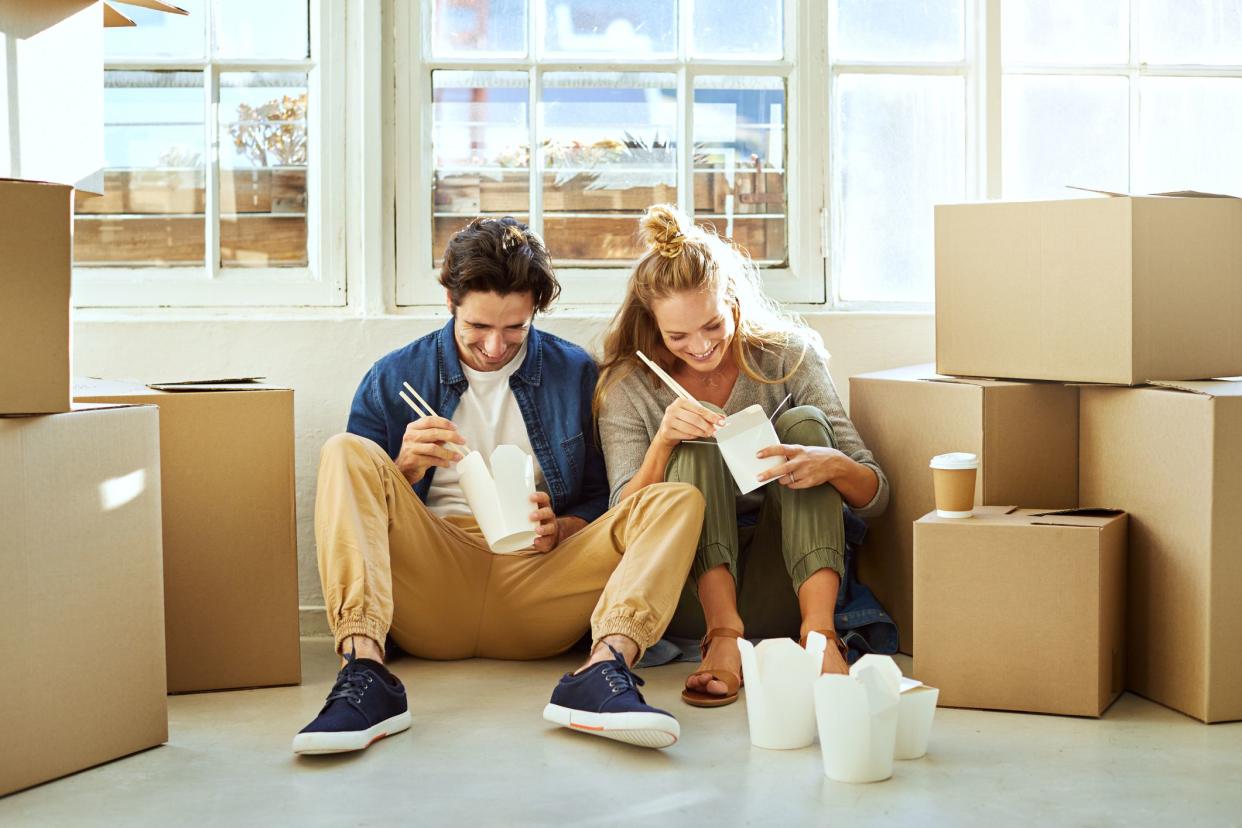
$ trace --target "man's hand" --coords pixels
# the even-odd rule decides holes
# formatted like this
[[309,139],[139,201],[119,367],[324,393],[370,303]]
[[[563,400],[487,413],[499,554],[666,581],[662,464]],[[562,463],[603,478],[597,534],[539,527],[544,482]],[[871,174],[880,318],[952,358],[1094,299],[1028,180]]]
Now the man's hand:
[[459,434],[451,421],[440,417],[424,417],[407,425],[398,456],[395,462],[411,486],[420,481],[430,467],[450,468],[459,459],[459,455],[444,444],[448,442],[465,445],[465,439]]
[[550,552],[560,543],[585,526],[587,522],[580,518],[571,516],[557,518],[550,506],[550,497],[546,492],[538,491],[530,497],[537,508],[529,516],[531,521],[537,523],[537,537],[532,547],[541,554]]

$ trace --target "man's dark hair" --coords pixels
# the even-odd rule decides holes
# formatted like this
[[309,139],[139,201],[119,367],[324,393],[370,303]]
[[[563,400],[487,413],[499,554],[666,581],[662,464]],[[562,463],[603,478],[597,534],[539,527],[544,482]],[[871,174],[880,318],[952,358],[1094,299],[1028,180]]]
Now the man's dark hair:
[[476,218],[451,238],[446,249],[439,281],[448,291],[453,305],[457,307],[467,293],[474,291],[492,292],[502,295],[530,292],[536,312],[544,312],[559,295],[560,286],[553,269],[550,256],[541,238],[526,225],[507,215],[502,218]]

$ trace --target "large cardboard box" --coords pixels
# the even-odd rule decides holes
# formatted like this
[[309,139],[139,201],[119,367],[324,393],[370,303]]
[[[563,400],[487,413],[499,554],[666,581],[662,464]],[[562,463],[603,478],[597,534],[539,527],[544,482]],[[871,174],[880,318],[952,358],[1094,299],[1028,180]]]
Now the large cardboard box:
[[936,365],[943,374],[1109,383],[1134,385],[1150,379],[1219,377],[1242,374],[1242,199],[1188,195],[1103,197],[1054,201],[938,205],[935,209],[936,306]]
[[71,386],[70,371],[71,209],[72,188],[58,184],[0,179],[0,383],[0,414],[55,413],[69,411]]
[[164,558],[168,684],[170,693],[300,683],[300,668],[295,513],[293,411],[293,391],[247,382],[187,383],[148,387],[132,383],[76,379],[75,398],[84,401],[155,404],[160,408],[160,452],[163,478]]
[[0,643],[4,697],[0,713],[0,795],[160,744],[167,739],[157,410],[153,407],[81,407],[67,414],[0,418],[0,603],[5,617]]
[[[96,194],[103,193],[104,141],[104,26],[133,26],[134,22],[107,3],[96,0],[3,0],[0,4],[0,177],[53,181]],[[113,0],[161,12],[185,14],[184,10],[158,0]]]
[[1049,508],[1068,508],[1078,505],[1078,389],[1054,384],[952,378],[936,374],[929,364],[855,376],[850,379],[851,419],[890,481],[891,499],[885,514],[868,520],[870,531],[859,562],[860,578],[871,587],[900,630],[902,652],[913,653],[916,635],[912,605],[913,576],[912,523],[934,507],[932,474],[927,464],[934,455],[954,451],[973,452],[981,458],[976,487],[976,503],[1044,503]]
[[1242,719],[1242,559],[1242,381],[1232,381],[1167,383],[1132,389],[1089,387],[1081,388],[1080,490],[1083,501],[1112,503],[1131,512],[1127,689],[1209,723]]
[[942,519],[932,512],[915,522],[915,621],[920,643],[914,658],[914,676],[940,690],[939,705],[1098,717],[1123,690],[1126,547],[1126,514],[1121,511],[1096,509],[1055,511],[989,506],[967,520]]

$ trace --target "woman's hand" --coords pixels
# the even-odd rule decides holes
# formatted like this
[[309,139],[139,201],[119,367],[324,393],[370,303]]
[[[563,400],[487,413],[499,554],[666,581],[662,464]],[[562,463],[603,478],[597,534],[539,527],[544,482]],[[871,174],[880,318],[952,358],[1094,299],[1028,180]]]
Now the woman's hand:
[[762,449],[756,454],[758,458],[778,456],[785,458],[784,462],[760,474],[758,480],[765,482],[777,477],[780,484],[792,489],[809,488],[836,480],[853,460],[837,449],[826,447],[780,444]]
[[655,438],[670,448],[685,440],[695,440],[713,437],[721,423],[725,420],[725,416],[678,396],[666,410]]

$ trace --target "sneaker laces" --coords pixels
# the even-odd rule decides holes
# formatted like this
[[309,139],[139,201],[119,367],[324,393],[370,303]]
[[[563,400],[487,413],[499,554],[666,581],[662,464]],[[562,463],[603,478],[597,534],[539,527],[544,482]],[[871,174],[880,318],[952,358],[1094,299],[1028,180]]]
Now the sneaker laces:
[[627,665],[620,653],[609,645],[609,649],[614,653],[614,660],[604,663],[601,673],[608,681],[613,694],[632,691],[636,694],[641,702],[645,703],[645,699],[637,688],[644,685],[645,681],[633,673]]
[[329,694],[326,699],[326,704],[338,699],[344,699],[355,704],[360,704],[362,695],[371,680],[367,674],[360,670],[351,670],[347,664],[346,669],[342,670]]

